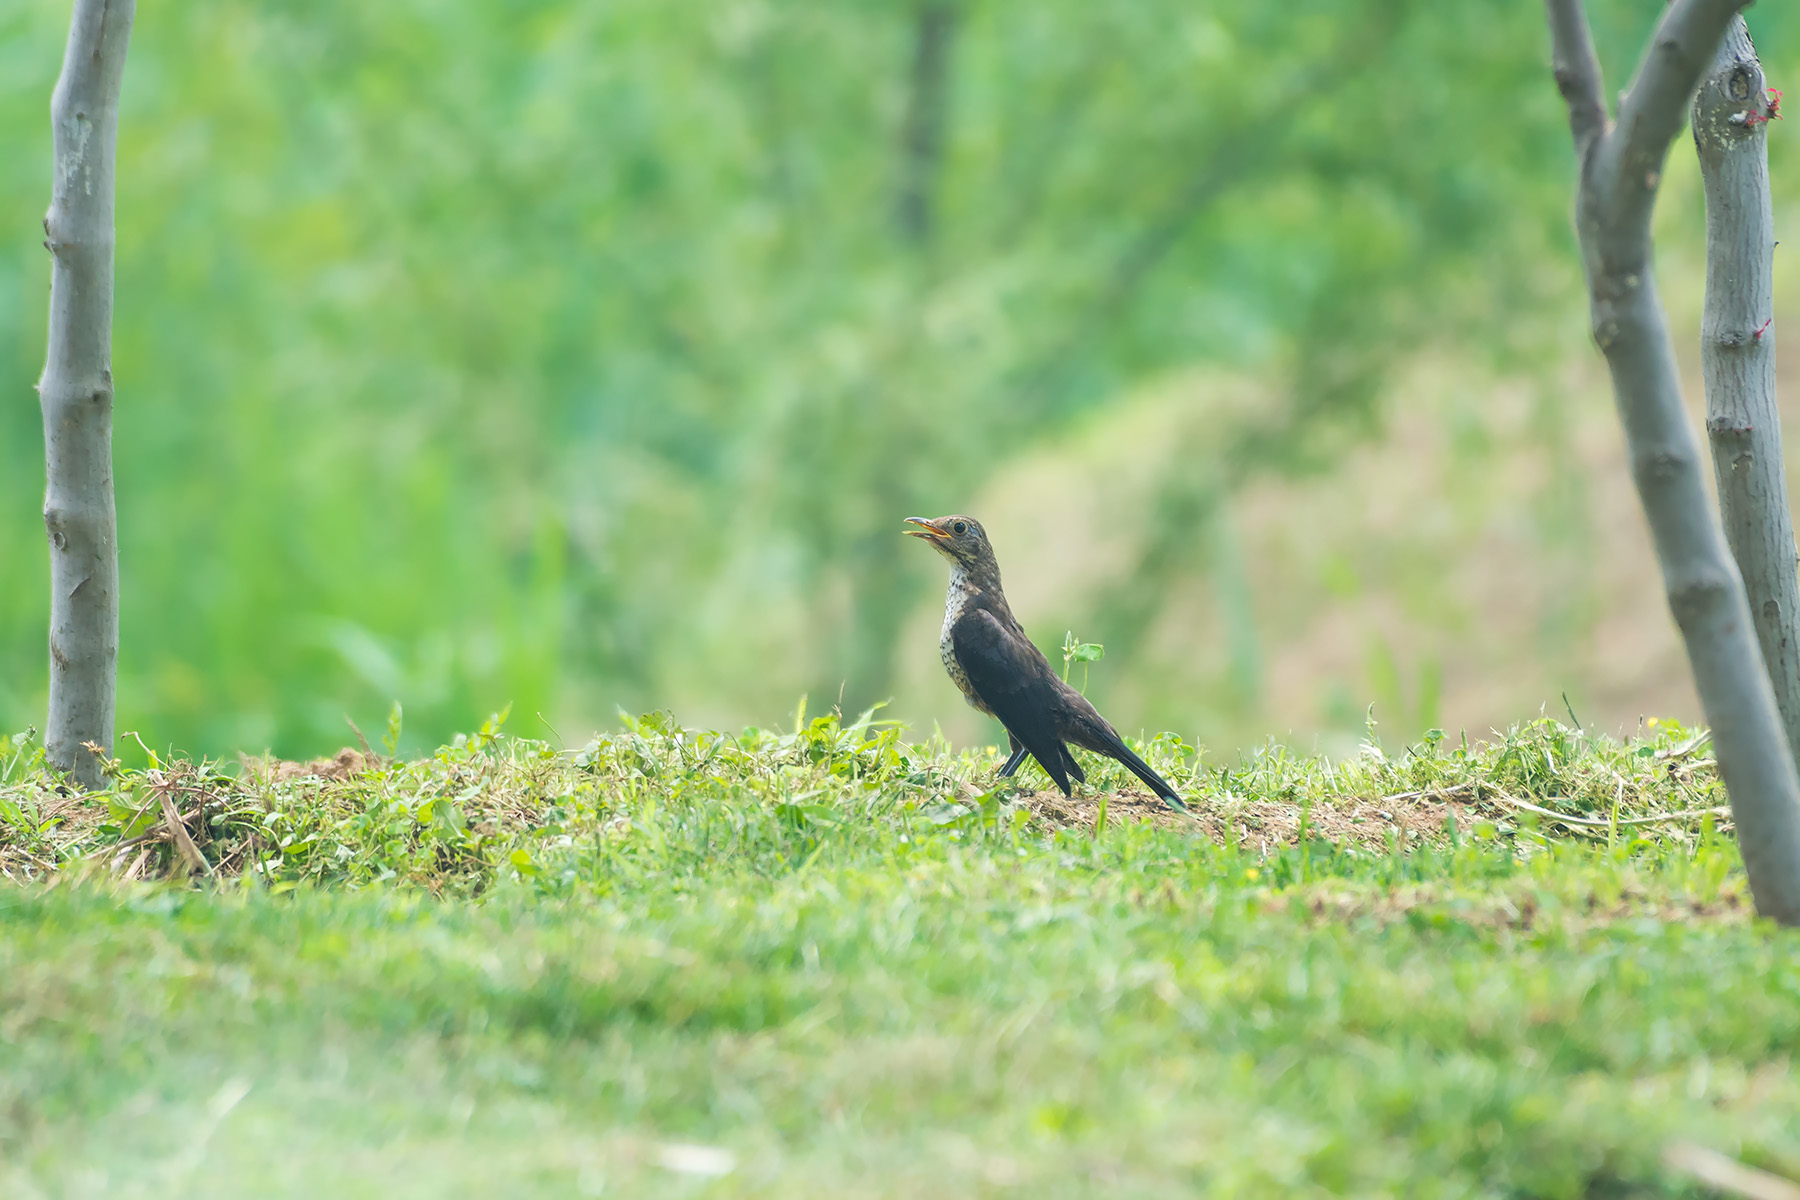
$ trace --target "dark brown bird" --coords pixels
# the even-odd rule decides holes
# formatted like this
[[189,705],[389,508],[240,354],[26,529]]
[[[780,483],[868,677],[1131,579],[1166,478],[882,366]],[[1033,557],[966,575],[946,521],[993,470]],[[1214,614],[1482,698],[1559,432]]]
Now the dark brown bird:
[[942,663],[971,706],[998,719],[1008,731],[1012,753],[999,776],[1011,776],[1029,752],[1066,795],[1071,793],[1070,777],[1085,783],[1085,773],[1068,748],[1068,743],[1112,758],[1123,764],[1173,808],[1187,809],[1174,788],[1133,752],[1087,699],[1056,676],[1045,656],[1026,635],[1003,594],[996,556],[980,523],[964,514],[935,519],[907,518],[906,522],[917,527],[904,532],[926,541],[950,562],[950,578],[939,648]]

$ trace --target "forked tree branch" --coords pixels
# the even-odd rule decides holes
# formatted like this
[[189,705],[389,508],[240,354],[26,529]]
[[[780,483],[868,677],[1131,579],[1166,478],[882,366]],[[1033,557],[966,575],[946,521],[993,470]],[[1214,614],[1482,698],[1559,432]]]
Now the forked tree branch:
[[1626,142],[1625,153],[1662,156],[1685,121],[1688,104],[1729,23],[1751,0],[1681,0],[1668,9],[1621,103],[1619,124]]
[[1608,363],[1637,489],[1649,523],[1670,607],[1682,634],[1739,832],[1740,846],[1758,912],[1787,924],[1800,924],[1800,783],[1754,631],[1744,586],[1706,493],[1697,438],[1685,411],[1665,312],[1656,293],[1649,222],[1664,158],[1700,77],[1729,22],[1747,0],[1675,0],[1663,16],[1611,129],[1596,117],[1603,86],[1578,0],[1546,0],[1560,85],[1567,99],[1579,160],[1576,221],[1589,288],[1593,334]]
[[1619,180],[1611,199],[1620,220],[1649,222],[1664,159],[1670,144],[1682,127],[1697,84],[1712,58],[1729,21],[1751,0],[1678,0],[1667,9],[1620,104],[1617,125],[1604,141]]
[[1578,156],[1585,159],[1592,142],[1606,132],[1607,114],[1601,69],[1593,47],[1581,0],[1548,0],[1547,7],[1553,42],[1553,72],[1555,80],[1568,108],[1572,135]]

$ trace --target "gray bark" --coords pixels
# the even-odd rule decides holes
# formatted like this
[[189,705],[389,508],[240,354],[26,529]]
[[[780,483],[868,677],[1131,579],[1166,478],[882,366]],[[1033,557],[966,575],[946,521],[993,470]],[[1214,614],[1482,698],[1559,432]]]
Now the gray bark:
[[1754,631],[1744,586],[1705,493],[1698,442],[1685,414],[1667,320],[1655,287],[1649,222],[1668,147],[1679,130],[1690,99],[1728,24],[1748,0],[1677,0],[1667,9],[1620,104],[1616,125],[1608,123],[1601,76],[1580,0],[1547,0],[1556,80],[1567,103],[1579,167],[1575,218],[1590,292],[1593,336],[1607,359],[1639,496],[1648,519],[1671,610],[1683,637],[1739,832],[1739,842],[1757,910],[1785,924],[1800,924],[1800,783]]
[[1708,414],[1707,425],[1726,538],[1743,578],[1762,653],[1792,753],[1800,763],[1800,577],[1783,460],[1776,387],[1772,287],[1773,228],[1766,139],[1769,109],[1762,70],[1742,16],[1732,20],[1695,97],[1691,121],[1707,199],[1707,281],[1701,345]]
[[118,104],[135,0],[75,0],[64,64],[51,103],[54,157],[53,196],[44,224],[52,268],[47,360],[38,388],[45,428],[47,480],[44,516],[51,557],[50,681],[46,744],[51,761],[90,789],[102,784],[99,758],[86,745],[112,746],[118,637],[118,565],[111,451],[113,384],[110,367],[114,242],[114,173]]

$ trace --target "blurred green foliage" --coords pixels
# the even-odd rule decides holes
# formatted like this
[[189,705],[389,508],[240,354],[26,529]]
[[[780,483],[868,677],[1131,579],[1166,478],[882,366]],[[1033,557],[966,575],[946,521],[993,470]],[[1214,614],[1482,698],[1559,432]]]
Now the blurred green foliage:
[[[585,720],[701,682],[717,715],[767,717],[804,688],[860,705],[886,690],[901,615],[936,582],[933,565],[905,557],[898,518],[959,507],[999,462],[1087,417],[1136,382],[1201,363],[1260,372],[1280,401],[1229,427],[1195,427],[1129,574],[1089,627],[1122,658],[1175,577],[1209,566],[1208,505],[1256,472],[1318,468],[1374,425],[1384,371],[1425,345],[1453,345],[1501,364],[1526,364],[1580,312],[1568,224],[1570,156],[1538,6],[1306,0],[1290,4],[986,0],[951,6],[838,0],[674,5],[653,0],[196,1],[140,11],[127,70],[119,168],[116,461],[124,584],[120,727],[197,750],[324,748],[403,701],[409,735],[428,745],[509,700],[521,718]],[[31,387],[42,363],[47,266],[36,229],[49,190],[47,100],[60,61],[67,4],[6,0],[0,13],[0,663],[0,721],[41,721],[46,570],[37,510],[42,439]],[[1658,6],[1612,0],[1592,6],[1614,85],[1619,86]],[[1771,62],[1800,53],[1794,16],[1772,8],[1753,26]],[[896,219],[905,194],[926,214]]]

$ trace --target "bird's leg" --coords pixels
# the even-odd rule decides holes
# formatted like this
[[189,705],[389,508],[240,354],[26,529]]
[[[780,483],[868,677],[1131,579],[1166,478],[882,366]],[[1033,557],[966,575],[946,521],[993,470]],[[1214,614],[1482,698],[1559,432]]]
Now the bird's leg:
[[997,778],[1008,778],[1014,774],[1028,754],[1027,749],[1009,731],[1009,742],[1012,754],[999,771]]

